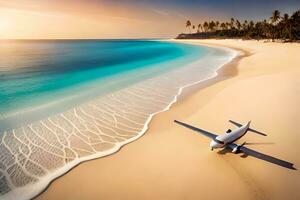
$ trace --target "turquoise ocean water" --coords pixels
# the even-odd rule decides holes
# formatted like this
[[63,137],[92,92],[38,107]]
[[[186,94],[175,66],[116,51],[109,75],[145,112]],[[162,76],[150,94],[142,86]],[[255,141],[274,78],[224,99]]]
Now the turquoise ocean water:
[[0,125],[2,129],[7,128],[17,125],[24,120],[31,120],[46,117],[47,115],[56,113],[94,98],[100,95],[124,88],[130,85],[176,68],[181,66],[185,63],[198,59],[205,56],[209,48],[167,42],[135,40],[30,40],[26,41],[2,41],[0,50]]

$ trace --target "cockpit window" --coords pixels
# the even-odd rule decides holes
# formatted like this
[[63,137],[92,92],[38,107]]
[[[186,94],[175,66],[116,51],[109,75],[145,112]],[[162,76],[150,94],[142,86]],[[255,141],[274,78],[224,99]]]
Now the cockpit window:
[[215,138],[214,141],[219,144],[224,144],[224,142],[219,140]]

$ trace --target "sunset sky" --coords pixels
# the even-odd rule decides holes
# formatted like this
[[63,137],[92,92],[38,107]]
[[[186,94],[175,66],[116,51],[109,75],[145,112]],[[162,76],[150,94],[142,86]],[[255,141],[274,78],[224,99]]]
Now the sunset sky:
[[249,1],[237,0],[210,0],[206,1],[202,0],[140,0],[58,0],[0,0],[0,39],[39,39],[44,38],[48,39],[61,38],[86,38],[166,38],[173,37],[177,34],[185,31],[184,23],[188,18],[195,24],[201,23],[206,20],[217,20],[222,21],[227,20],[231,17],[243,20],[248,19],[258,20],[268,18],[271,14],[272,10],[278,9],[283,13],[292,13],[300,8],[300,0],[253,0]]

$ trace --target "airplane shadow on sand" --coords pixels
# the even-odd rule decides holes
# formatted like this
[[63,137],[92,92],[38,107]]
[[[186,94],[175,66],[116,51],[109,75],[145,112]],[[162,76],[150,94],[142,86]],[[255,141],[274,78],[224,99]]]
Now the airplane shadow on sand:
[[[241,154],[241,156],[239,157],[246,158],[249,156],[251,156],[265,161],[285,168],[293,170],[297,170],[294,166],[294,164],[287,161],[276,158],[275,157],[264,154],[248,148],[246,147],[242,147],[247,149],[247,153],[240,152],[236,154]],[[224,155],[228,153],[232,153],[232,150],[228,148],[224,148],[216,153]],[[272,144],[274,143],[247,143],[247,145],[255,145]]]

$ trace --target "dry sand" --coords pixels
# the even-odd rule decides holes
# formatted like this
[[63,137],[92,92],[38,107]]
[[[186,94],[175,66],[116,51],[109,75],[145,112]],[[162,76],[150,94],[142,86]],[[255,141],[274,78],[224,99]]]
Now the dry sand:
[[[232,199],[296,199],[300,199],[300,73],[300,44],[267,43],[254,41],[226,40],[200,40],[196,41],[179,41],[197,44],[219,45],[246,50],[250,54],[232,65],[224,68],[222,74],[228,78],[199,90],[193,89],[193,93],[174,104],[170,110],[154,117],[146,134],[138,140],[124,147],[116,154],[81,164],[62,177],[53,182],[47,190],[36,199],[43,200],[86,200],[103,199],[107,200],[134,199],[138,200],[151,199]],[[174,118],[217,133],[222,133],[232,126],[226,121],[230,118],[243,123],[252,120],[252,127],[267,133],[269,137],[263,137],[249,132],[240,142],[266,143],[248,147],[294,163],[297,170],[291,170],[251,157],[242,158],[241,156],[230,153],[223,155],[216,151],[210,152],[208,139],[192,131],[174,124]]]

